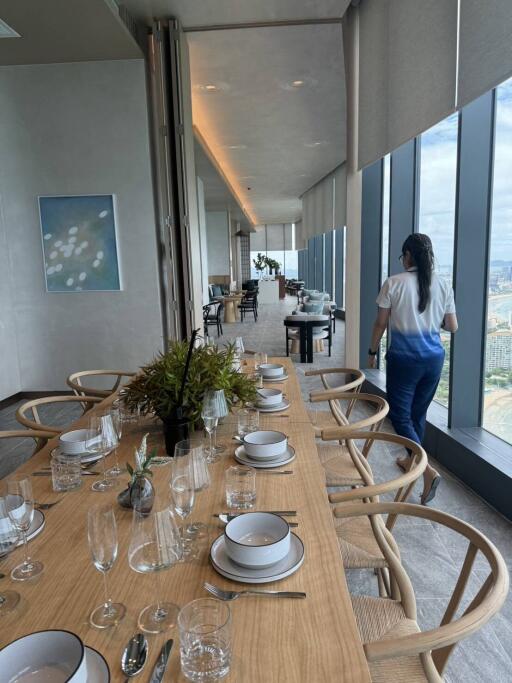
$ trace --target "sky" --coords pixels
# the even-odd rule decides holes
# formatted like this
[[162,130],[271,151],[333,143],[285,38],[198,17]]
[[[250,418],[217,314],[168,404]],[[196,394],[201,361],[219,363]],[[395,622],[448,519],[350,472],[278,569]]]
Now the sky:
[[[453,259],[456,177],[458,114],[453,114],[421,135],[420,211],[419,230],[431,236],[438,267],[450,266]],[[492,205],[491,260],[512,260],[512,78],[498,87],[497,99],[495,156]]]

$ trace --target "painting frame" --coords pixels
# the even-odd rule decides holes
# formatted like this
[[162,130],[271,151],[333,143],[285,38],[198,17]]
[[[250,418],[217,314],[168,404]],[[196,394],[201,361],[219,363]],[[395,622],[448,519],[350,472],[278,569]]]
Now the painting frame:
[[[123,291],[122,277],[119,254],[118,228],[116,195],[112,193],[97,193],[93,194],[63,194],[41,195],[37,196],[46,292],[52,294],[104,292],[114,293]],[[72,226],[64,225],[64,219]]]

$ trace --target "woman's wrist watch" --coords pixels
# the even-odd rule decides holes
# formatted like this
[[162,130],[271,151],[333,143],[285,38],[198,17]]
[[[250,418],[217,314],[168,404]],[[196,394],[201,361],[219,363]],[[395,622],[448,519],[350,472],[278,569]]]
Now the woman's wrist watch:
[[370,348],[368,350],[368,355],[371,356],[375,356],[377,355],[377,351],[372,351],[370,346]]

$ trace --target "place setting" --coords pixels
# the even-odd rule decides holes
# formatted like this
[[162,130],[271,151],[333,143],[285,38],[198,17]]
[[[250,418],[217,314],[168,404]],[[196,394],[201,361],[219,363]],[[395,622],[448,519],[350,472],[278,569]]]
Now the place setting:
[[241,444],[235,450],[234,458],[241,464],[260,469],[269,469],[278,468],[291,462],[296,458],[295,450],[288,442],[288,437],[282,432],[270,430],[265,431],[261,430],[248,433],[236,440]]

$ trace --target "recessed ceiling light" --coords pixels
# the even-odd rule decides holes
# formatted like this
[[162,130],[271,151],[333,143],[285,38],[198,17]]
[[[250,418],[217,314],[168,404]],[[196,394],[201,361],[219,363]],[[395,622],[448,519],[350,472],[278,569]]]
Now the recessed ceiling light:
[[304,81],[302,80],[294,80],[292,83],[293,86],[296,87],[302,87],[300,86],[304,85]]
[[235,144],[233,145],[227,145],[226,148],[229,149],[234,150],[238,150],[247,149],[247,145],[241,144]]
[[6,23],[0,19],[0,38],[20,38],[21,36],[13,29]]
[[207,91],[213,91],[217,90],[217,86],[216,86],[213,84],[208,84],[204,86]]
[[303,145],[309,148],[312,148],[324,145],[328,144],[327,143],[327,141],[323,140],[321,141],[314,141],[306,143]]

